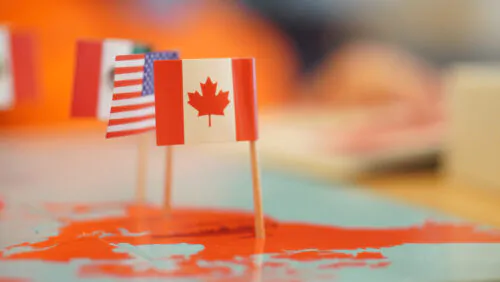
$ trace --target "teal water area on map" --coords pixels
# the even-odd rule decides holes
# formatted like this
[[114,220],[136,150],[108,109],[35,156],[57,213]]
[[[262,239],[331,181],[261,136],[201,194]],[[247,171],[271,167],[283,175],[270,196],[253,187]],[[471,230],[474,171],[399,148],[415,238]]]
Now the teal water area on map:
[[[367,227],[380,228],[403,227],[422,224],[427,221],[461,222],[462,220],[424,209],[389,200],[345,184],[333,184],[273,170],[262,170],[262,189],[265,214],[278,220],[351,227]],[[455,281],[465,281],[500,278],[500,244],[409,244],[380,250],[391,264],[385,268],[355,267],[321,270],[335,278],[312,279],[308,281]],[[175,157],[179,167],[188,169],[175,173],[173,197],[174,207],[197,206],[219,209],[243,209],[251,211],[253,207],[250,169],[248,164],[225,162],[202,156],[185,156],[182,151]],[[83,265],[106,263],[106,261],[94,261],[79,259],[66,263],[60,263],[24,260],[15,261],[5,260],[0,261],[0,277],[27,277],[40,282],[70,281],[87,282],[135,281],[165,281],[165,278],[137,278],[123,279],[95,277],[78,277],[78,271]],[[24,199],[41,208],[41,203],[50,202],[51,194],[70,202],[103,202],[127,199],[133,199],[133,189],[123,189],[122,182],[131,182],[132,176],[125,180],[118,178],[125,170],[116,159],[102,177],[116,176],[116,180],[106,180],[106,193],[100,193],[105,189],[96,183],[81,188],[76,180],[75,190],[69,191],[47,184],[43,194],[30,198],[29,191],[8,191],[10,198]],[[205,246],[184,244],[174,245],[146,245],[136,246],[117,243],[115,251],[135,254],[135,258],[119,261],[118,264],[132,264],[143,267],[144,260],[153,260],[156,268],[167,270],[175,266],[175,262],[162,259],[172,255],[192,255],[202,250]],[[2,243],[7,241],[11,245],[33,240],[38,241],[53,235],[60,226],[56,221],[46,218],[34,229],[32,224],[19,223],[19,218],[1,218],[0,223],[0,246],[7,247]],[[121,208],[88,213],[68,215],[75,221],[124,214]],[[148,190],[148,200],[159,205],[163,199],[162,182],[155,182],[151,185],[158,188]],[[286,261],[298,268],[318,272],[316,263]],[[243,271],[237,263],[200,261],[198,265],[220,264],[228,266],[237,273]],[[115,231],[124,236],[141,236],[124,229]],[[167,279],[173,281],[203,281],[203,279],[189,278]],[[264,262],[277,260],[265,255],[259,258]],[[273,281],[265,278],[268,272],[264,269],[262,281]],[[10,252],[31,251],[28,249],[15,249]]]
[[[414,244],[382,249],[383,253],[391,263],[387,268],[351,267],[353,268],[325,269],[320,271],[323,277],[328,275],[335,277],[335,281],[435,281],[483,281],[500,277],[500,269],[498,265],[500,258],[500,244],[443,244],[439,245],[425,244]],[[35,261],[1,261],[0,266],[0,272],[3,276],[24,278],[29,272],[29,277],[36,277],[35,281],[45,282],[62,281],[69,281],[88,282],[93,281],[104,282],[118,280],[109,278],[94,278],[77,277],[78,271],[83,265],[105,263],[106,261],[73,260],[69,263],[58,263]],[[134,254],[138,248],[147,256],[156,259],[155,263],[147,262],[139,262],[135,259],[124,260],[117,262],[113,260],[113,264],[133,264],[140,268],[145,266],[166,270],[176,266],[174,261],[160,260],[170,254],[189,253],[193,254],[203,247],[193,246],[166,246],[162,249],[151,245],[139,246],[141,247],[126,248],[127,252]],[[283,262],[288,263],[305,272],[318,272],[317,266],[319,262],[299,262],[274,259],[264,256],[261,262]],[[244,272],[240,264],[229,262],[202,262],[198,265],[206,267],[217,266],[225,266],[233,268],[235,274]],[[118,281],[166,281],[159,278],[123,278]],[[174,279],[169,277],[168,281],[205,281],[192,277]],[[322,260],[321,264],[335,263],[339,260]],[[329,280],[312,278],[306,281],[333,281]],[[262,275],[266,275],[265,269]],[[261,281],[273,281],[265,279]]]

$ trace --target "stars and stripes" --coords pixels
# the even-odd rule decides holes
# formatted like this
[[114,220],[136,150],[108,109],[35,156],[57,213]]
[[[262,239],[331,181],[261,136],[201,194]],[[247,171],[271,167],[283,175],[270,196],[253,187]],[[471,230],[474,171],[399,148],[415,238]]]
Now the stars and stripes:
[[116,57],[114,87],[106,138],[120,137],[142,133],[155,129],[155,109],[154,86],[154,67],[153,62],[156,60],[163,60],[178,59],[177,52],[151,52],[153,53],[126,55],[121,55]]

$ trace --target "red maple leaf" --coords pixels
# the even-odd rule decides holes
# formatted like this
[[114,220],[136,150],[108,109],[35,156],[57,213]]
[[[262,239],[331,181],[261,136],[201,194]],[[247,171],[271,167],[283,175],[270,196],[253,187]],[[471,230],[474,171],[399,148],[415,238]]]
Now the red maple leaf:
[[229,103],[228,97],[229,91],[224,91],[220,90],[216,96],[217,83],[213,83],[208,76],[205,83],[200,83],[202,95],[197,91],[193,92],[195,93],[188,92],[189,101],[188,102],[192,107],[198,110],[198,116],[202,116],[209,115],[209,125],[211,128],[211,115],[224,115],[224,110]]

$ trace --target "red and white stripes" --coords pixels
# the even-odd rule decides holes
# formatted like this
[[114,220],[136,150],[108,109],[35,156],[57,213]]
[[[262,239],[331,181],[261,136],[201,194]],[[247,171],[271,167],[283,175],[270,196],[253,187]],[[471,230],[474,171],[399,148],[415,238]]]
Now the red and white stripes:
[[125,136],[149,131],[155,129],[155,102],[154,94],[143,95],[143,86],[145,54],[136,54],[134,55],[124,55],[116,57],[114,87],[113,96],[111,104],[110,115],[106,138]]

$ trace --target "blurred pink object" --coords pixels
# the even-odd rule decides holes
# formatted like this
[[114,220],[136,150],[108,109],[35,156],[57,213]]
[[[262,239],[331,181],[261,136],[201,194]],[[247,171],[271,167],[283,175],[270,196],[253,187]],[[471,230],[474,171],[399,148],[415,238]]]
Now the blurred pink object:
[[337,153],[360,155],[358,154],[380,152],[406,148],[411,149],[418,147],[439,147],[442,139],[445,125],[443,119],[438,117],[426,117],[410,111],[398,114],[394,113],[368,120],[363,123],[344,130],[335,132],[336,136],[336,142],[327,145]]
[[415,106],[426,104],[439,98],[441,89],[441,80],[440,73],[424,60],[394,46],[369,42],[354,42],[345,46],[333,54],[319,71],[313,82],[314,90],[322,94],[335,106],[371,106],[393,104],[410,104]]
[[366,42],[358,42],[347,45],[334,54],[321,70],[314,83],[314,90],[323,94],[331,107],[329,111],[347,110],[364,112],[365,117],[361,122],[345,124],[345,128],[340,131],[326,133],[334,136],[335,142],[328,141],[328,146],[338,153],[349,154],[361,154],[387,150],[395,147],[438,146],[442,137],[443,125],[443,109],[441,100],[441,77],[440,73],[424,61],[400,49],[391,46]]

